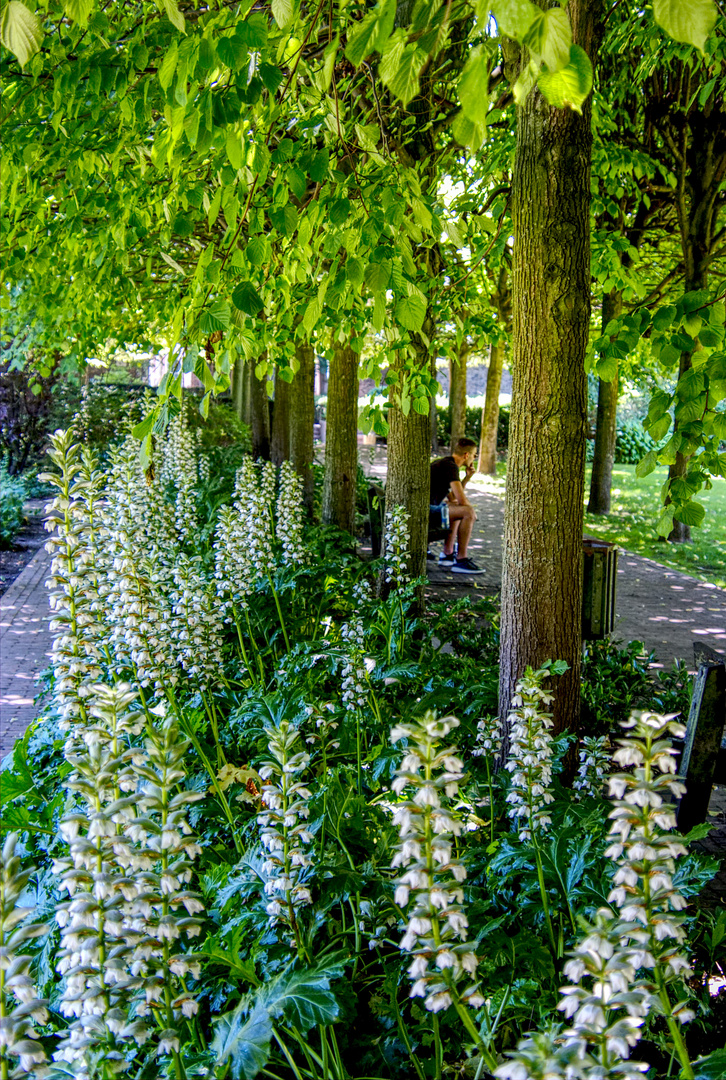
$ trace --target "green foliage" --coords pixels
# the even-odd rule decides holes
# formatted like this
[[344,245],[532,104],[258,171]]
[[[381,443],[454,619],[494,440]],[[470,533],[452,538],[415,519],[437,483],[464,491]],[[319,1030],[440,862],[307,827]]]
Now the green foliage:
[[638,420],[626,421],[618,425],[616,432],[615,460],[616,464],[631,464],[635,465],[648,453],[654,450],[656,446],[650,434],[644,430],[643,426]]
[[28,496],[26,484],[22,477],[9,475],[5,457],[0,457],[0,549],[10,549],[24,522],[23,505]]

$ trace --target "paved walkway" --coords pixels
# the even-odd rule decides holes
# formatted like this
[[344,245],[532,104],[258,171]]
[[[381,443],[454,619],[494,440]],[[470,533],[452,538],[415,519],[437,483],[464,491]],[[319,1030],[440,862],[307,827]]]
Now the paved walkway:
[[34,557],[0,599],[0,759],[10,752],[15,740],[20,737],[35,716],[34,698],[37,692],[35,677],[48,666],[51,646],[51,635],[48,628],[49,618],[48,591],[44,584],[49,571],[51,558],[42,546]]

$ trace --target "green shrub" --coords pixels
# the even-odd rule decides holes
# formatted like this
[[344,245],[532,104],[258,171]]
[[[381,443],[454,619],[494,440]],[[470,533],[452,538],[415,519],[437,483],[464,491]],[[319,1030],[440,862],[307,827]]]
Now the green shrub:
[[[451,434],[451,414],[449,406],[437,406],[437,435],[440,445],[450,446]],[[502,453],[506,452],[508,445],[510,410],[509,406],[500,406],[497,435],[497,452]],[[478,443],[480,439],[481,429],[481,407],[467,407],[466,413],[465,430],[466,437],[473,439]]]
[[9,475],[5,458],[1,458],[0,463],[0,549],[7,550],[12,547],[14,541],[23,524],[23,505],[27,496],[26,484],[21,477]]
[[653,449],[656,445],[650,435],[644,430],[640,421],[635,420],[624,422],[617,427],[615,454],[615,464],[637,464],[646,453]]

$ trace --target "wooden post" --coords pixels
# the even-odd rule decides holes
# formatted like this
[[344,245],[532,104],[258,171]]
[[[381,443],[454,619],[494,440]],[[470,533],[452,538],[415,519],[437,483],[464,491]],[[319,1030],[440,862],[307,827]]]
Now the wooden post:
[[726,667],[723,663],[709,661],[699,663],[688,720],[684,746],[678,777],[686,784],[687,790],[680,802],[677,813],[678,830],[686,834],[696,825],[706,820],[716,764],[721,746],[726,718]]

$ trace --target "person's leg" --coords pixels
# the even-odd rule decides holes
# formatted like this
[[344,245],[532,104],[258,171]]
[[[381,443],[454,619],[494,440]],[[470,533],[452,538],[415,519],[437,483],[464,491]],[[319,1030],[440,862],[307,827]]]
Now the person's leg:
[[469,505],[449,504],[449,515],[452,528],[445,545],[444,550],[450,554],[453,550],[453,543],[452,534],[454,534],[458,544],[458,559],[466,558],[467,547],[471,534],[475,517],[475,512],[473,507]]
[[450,514],[451,527],[444,542],[443,549],[444,553],[448,555],[452,554],[457,543],[457,537],[460,525],[460,520],[451,521],[451,512]]

